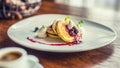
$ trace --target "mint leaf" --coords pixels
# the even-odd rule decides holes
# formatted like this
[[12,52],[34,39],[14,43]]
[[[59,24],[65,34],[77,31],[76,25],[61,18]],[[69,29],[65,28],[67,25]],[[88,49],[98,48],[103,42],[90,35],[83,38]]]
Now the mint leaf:
[[71,18],[72,17],[68,15],[68,16],[65,17],[65,22],[66,20]]
[[41,28],[44,29],[45,27],[43,24]]
[[78,23],[80,26],[84,23],[83,19],[82,21],[81,19]]

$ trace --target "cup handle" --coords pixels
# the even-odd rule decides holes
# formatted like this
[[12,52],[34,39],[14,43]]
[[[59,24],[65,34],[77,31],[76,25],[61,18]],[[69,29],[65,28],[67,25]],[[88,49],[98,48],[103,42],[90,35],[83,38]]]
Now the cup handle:
[[34,61],[35,62],[39,62],[39,60],[36,56],[32,55],[28,55],[28,59]]

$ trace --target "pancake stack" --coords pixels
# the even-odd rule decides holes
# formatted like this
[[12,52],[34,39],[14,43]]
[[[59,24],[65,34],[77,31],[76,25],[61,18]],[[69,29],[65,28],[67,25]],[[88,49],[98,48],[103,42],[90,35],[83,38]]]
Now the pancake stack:
[[[77,23],[72,22],[70,19],[64,20],[60,19],[56,19],[53,23],[52,25],[48,26],[47,31],[46,30],[48,37],[49,37],[57,39],[61,39],[65,41],[66,42],[73,42],[80,41],[82,37],[82,31],[79,27]],[[72,28],[70,29],[69,30],[68,26],[71,21],[72,23]]]

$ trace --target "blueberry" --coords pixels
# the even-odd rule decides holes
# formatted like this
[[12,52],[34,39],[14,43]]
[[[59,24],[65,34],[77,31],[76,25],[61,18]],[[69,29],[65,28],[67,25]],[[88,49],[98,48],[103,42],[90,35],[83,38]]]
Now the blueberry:
[[75,36],[77,34],[74,33],[74,29],[70,29],[69,32],[70,36]]
[[82,42],[78,40],[79,41],[75,41],[72,43],[77,44],[78,44]]
[[69,30],[69,34],[72,36],[76,36],[78,33],[78,31],[75,26],[73,27],[71,27],[73,28]]
[[36,27],[34,28],[36,29],[32,32],[35,32],[40,28]]
[[73,29],[75,34],[78,34],[78,31],[75,26],[71,28]]

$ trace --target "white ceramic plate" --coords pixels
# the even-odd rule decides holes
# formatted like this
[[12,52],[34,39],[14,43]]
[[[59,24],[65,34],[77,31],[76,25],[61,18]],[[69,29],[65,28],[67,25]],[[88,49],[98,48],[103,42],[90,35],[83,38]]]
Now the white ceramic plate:
[[[12,25],[8,30],[8,32],[7,32],[9,37],[15,42],[23,46],[34,49],[43,51],[56,52],[77,52],[90,50],[102,47],[109,44],[116,39],[116,32],[112,29],[111,28],[101,24],[91,21],[84,19],[83,19],[85,23],[81,26],[84,28],[83,38],[82,39],[82,43],[80,44],[75,45],[71,46],[54,46],[42,44],[37,43],[39,42],[43,42],[44,43],[50,44],[59,43],[64,43],[63,41],[54,39],[47,38],[45,39],[41,39],[35,38],[35,33],[33,32],[35,27],[41,27],[43,25],[49,26],[50,25],[53,23],[54,19],[59,18],[65,18],[66,16],[67,15],[53,14],[42,14],[44,15],[40,15],[28,18],[18,22],[17,23]],[[72,16],[71,16],[72,18],[71,19],[75,21],[76,22],[77,22],[81,19],[80,17]],[[28,40],[27,37],[31,38],[38,41],[38,42],[34,43]]]

